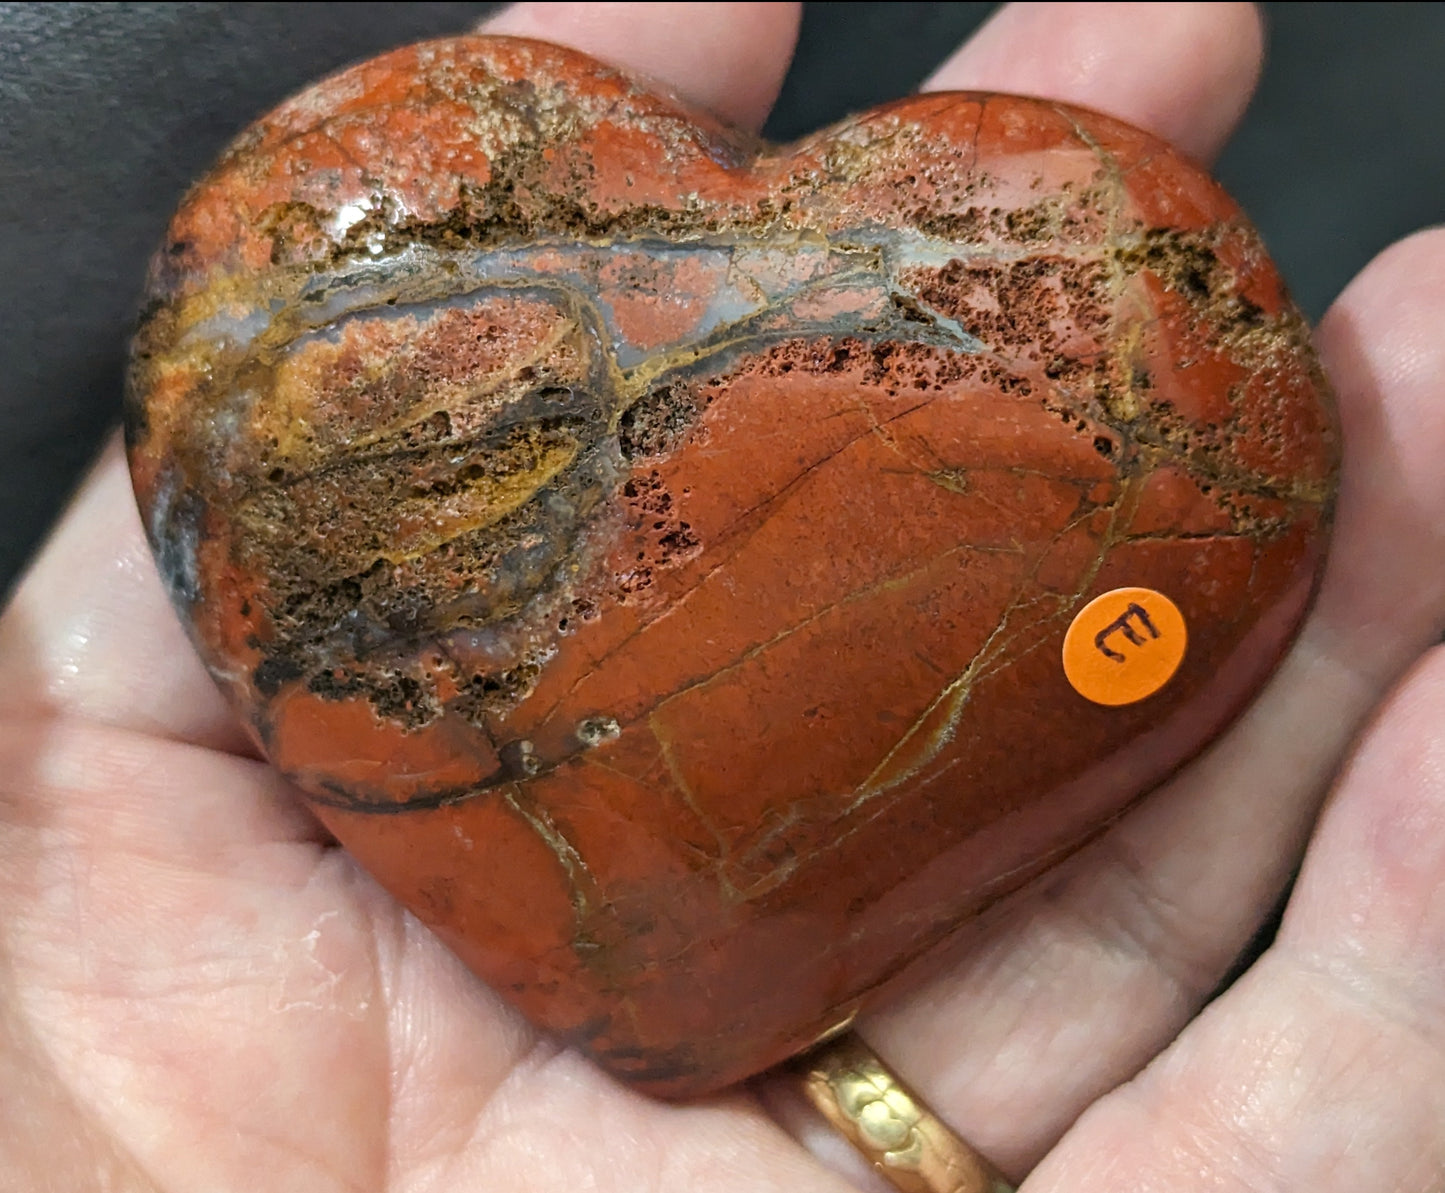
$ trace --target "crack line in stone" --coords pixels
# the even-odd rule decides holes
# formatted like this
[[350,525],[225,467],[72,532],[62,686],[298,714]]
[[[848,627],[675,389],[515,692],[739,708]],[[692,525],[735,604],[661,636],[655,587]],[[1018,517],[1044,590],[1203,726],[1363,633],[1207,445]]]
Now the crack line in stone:
[[[915,777],[951,741],[974,684],[985,673],[984,668],[996,658],[1002,656],[1012,637],[997,641],[1004,635],[1015,612],[1037,603],[1044,594],[1028,603],[1021,598],[1027,584],[1032,583],[1049,552],[1065,535],[1097,514],[1098,509],[1089,509],[1071,520],[1040,553],[1033,568],[1023,579],[995,627],[968,665],[935,699],[855,791],[855,798],[845,814],[850,814],[865,803]],[[1111,516],[1091,565],[1085,572],[1073,595],[1063,601],[1058,611],[1030,629],[1036,631],[1046,628],[1066,615],[1077,605],[1101,568],[1105,557],[1116,541],[1116,529],[1131,486],[1126,479],[1116,500],[1108,506]],[[947,706],[949,716],[923,749],[923,756],[900,775],[885,778],[891,763],[928,721],[937,708]]]
[[882,577],[866,587],[852,591],[823,605],[802,619],[785,627],[767,640],[751,647],[743,653],[701,679],[695,680],[661,698],[654,707],[654,714],[673,701],[690,693],[707,688],[720,679],[736,671],[789,638],[832,613],[880,594],[904,588],[939,564],[963,552],[976,552],[986,554],[1021,554],[1021,548],[967,543],[958,543],[906,572]]
[[[590,671],[594,671],[654,626],[673,616],[716,574],[731,565],[751,540],[767,526],[770,518],[755,519],[754,517],[789,494],[810,475],[874,432],[870,426],[829,452],[789,480],[787,484],[755,505],[741,512],[713,541],[718,549],[737,540],[731,551],[707,570],[685,589],[670,597],[668,604],[654,615],[643,621],[622,639],[589,664]],[[583,675],[540,717],[541,722],[551,717],[562,703],[571,697],[590,676]],[[913,413],[937,398],[931,397],[896,416],[901,417]]]
[[731,847],[721,829],[716,825],[697,799],[674,756],[672,742],[664,727],[657,722],[653,714],[649,712],[646,717],[648,731],[657,743],[660,755],[675,789],[684,803],[696,817],[701,825],[713,838],[718,851],[715,860],[715,871],[721,888],[727,896],[732,897],[737,893],[725,870],[725,865],[731,854]]
[[512,782],[501,789],[502,799],[532,830],[559,863],[567,876],[577,924],[576,931],[580,937],[583,925],[593,910],[584,885],[600,895],[600,888],[581,853],[558,827],[545,810],[528,801],[524,804],[519,786]]
[[[880,775],[893,757],[960,683],[969,685],[953,708],[950,730],[955,729],[974,683],[1040,648],[1053,627],[1072,611],[1094,580],[1113,544],[1115,527],[1129,522],[1143,485],[1121,477],[1122,489],[1112,504],[1080,514],[1059,531],[1043,549],[1030,572],[1022,578],[993,632],[958,679],[947,685],[875,769],[870,779]],[[1031,628],[1037,639],[1012,657],[1004,657],[1014,638],[997,641],[1015,611],[1035,607],[1045,599],[1059,599],[1057,594],[1045,593],[1026,601],[1022,595],[1055,544],[1102,509],[1111,509],[1111,519],[1093,560],[1071,596],[1062,598],[1058,609]],[[855,790],[855,800],[830,823],[839,831],[803,855],[794,857],[786,873],[767,875],[745,891],[749,898],[756,898],[777,888],[802,865],[836,849],[893,805],[891,800],[877,800],[920,774],[952,738],[951,731],[945,739],[935,735],[935,749],[905,774],[868,792],[868,779]],[[742,859],[754,857],[776,834],[776,829],[754,843]],[[863,807],[870,807],[870,814],[860,822],[854,814]],[[997,668],[986,666],[1000,657],[1005,659]],[[952,761],[930,778],[952,768]],[[991,645],[995,648],[987,658],[983,657]],[[855,819],[850,827],[843,822]]]

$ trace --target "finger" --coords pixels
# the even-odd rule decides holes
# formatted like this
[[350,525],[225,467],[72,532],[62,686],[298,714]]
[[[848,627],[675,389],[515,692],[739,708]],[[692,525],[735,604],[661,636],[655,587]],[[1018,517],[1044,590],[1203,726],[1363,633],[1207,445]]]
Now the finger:
[[59,713],[237,752],[250,751],[240,725],[200,663],[163,591],[142,529],[118,437],[107,446],[0,618],[0,716],[23,720]]
[[480,32],[536,38],[563,44],[676,88],[683,97],[746,129],[760,129],[777,96],[793,53],[800,17],[800,5],[791,3],[519,3],[481,25]]
[[1445,316],[1445,231],[1433,231],[1399,244],[1374,261],[1338,301],[1319,332],[1321,352],[1338,386],[1346,454],[1334,544],[1319,599],[1299,639],[1266,691],[1222,740],[1089,849],[1006,904],[976,940],[959,942],[953,963],[912,997],[862,1027],[872,1044],[984,1151],[1015,1174],[1026,1170],[1086,1105],[1133,1073],[1173,1037],[1223,976],[1289,879],[1339,760],[1378,700],[1445,628],[1445,399],[1445,346],[1437,332]]
[[1445,1170],[1445,697],[1445,650],[1436,649],[1389,702],[1348,769],[1315,838],[1279,939],[1253,969],[1140,1078],[1093,1108],[1029,1182],[1029,1190],[1155,1188],[1187,1190],[1308,1189],[1315,1193],[1352,1193],[1361,1188],[1436,1189]]
[[1015,3],[1003,8],[925,82],[924,90],[984,90],[1036,95],[1099,110],[1157,134],[1200,162],[1213,160],[1242,116],[1258,80],[1263,54],[1263,34],[1258,12],[1252,4]]

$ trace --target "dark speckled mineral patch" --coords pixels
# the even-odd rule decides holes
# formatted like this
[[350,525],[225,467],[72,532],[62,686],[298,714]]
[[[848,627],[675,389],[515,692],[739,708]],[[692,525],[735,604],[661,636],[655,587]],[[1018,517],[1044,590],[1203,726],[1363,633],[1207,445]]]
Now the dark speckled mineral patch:
[[[808,1044],[940,937],[1082,841],[1217,734],[1268,676],[1302,616],[1324,553],[1338,451],[1331,406],[1302,325],[1256,235],[1216,184],[1163,143],[1104,117],[1035,100],[970,94],[927,95],[866,113],[783,151],[756,144],[576,53],[530,42],[469,37],[402,49],[320,83],[247,130],[183,203],[155,260],[130,382],[129,443],[136,488],[163,573],[199,648],[276,765],[296,780],[343,843],[487,981],[617,1073],[661,1094],[694,1094],[749,1076]],[[1087,700],[1066,678],[1060,650],[1076,614],[1115,588],[1163,596],[1187,625],[1188,650],[1159,690],[1120,706]],[[1160,638],[1147,604],[1132,599],[1079,640],[1124,659]]]

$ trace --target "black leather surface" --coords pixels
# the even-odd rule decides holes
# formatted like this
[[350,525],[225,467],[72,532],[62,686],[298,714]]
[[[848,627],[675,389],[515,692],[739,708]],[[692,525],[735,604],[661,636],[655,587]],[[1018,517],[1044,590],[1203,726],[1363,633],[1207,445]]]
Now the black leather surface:
[[[464,29],[494,5],[476,4],[0,4],[0,586],[6,586],[52,519],[117,412],[125,343],[146,259],[184,187],[248,121],[314,77],[397,43]],[[1393,237],[1445,215],[1445,143],[1436,130],[1445,106],[1445,74],[1436,66],[1445,43],[1445,5],[1267,5],[1275,28],[1273,56],[1260,99],[1220,172],[1264,229],[1304,305],[1315,315],[1350,274]],[[769,132],[788,137],[914,86],[992,7],[986,4],[809,4],[797,60]]]

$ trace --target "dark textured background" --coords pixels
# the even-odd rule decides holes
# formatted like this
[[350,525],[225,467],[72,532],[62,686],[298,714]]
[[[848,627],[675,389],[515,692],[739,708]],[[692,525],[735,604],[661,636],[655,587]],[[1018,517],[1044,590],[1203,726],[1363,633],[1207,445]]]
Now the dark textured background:
[[[126,339],[146,258],[181,192],[235,132],[290,92],[338,66],[402,42],[465,29],[492,6],[483,4],[0,4],[0,533],[0,590],[38,542],[116,415]],[[1392,239],[1445,216],[1445,140],[1437,131],[1445,106],[1445,4],[1267,4],[1272,52],[1258,99],[1219,173],[1259,223],[1303,305],[1316,318],[1349,276]],[[988,3],[808,4],[798,54],[769,133],[787,138],[912,87],[993,9]]]

